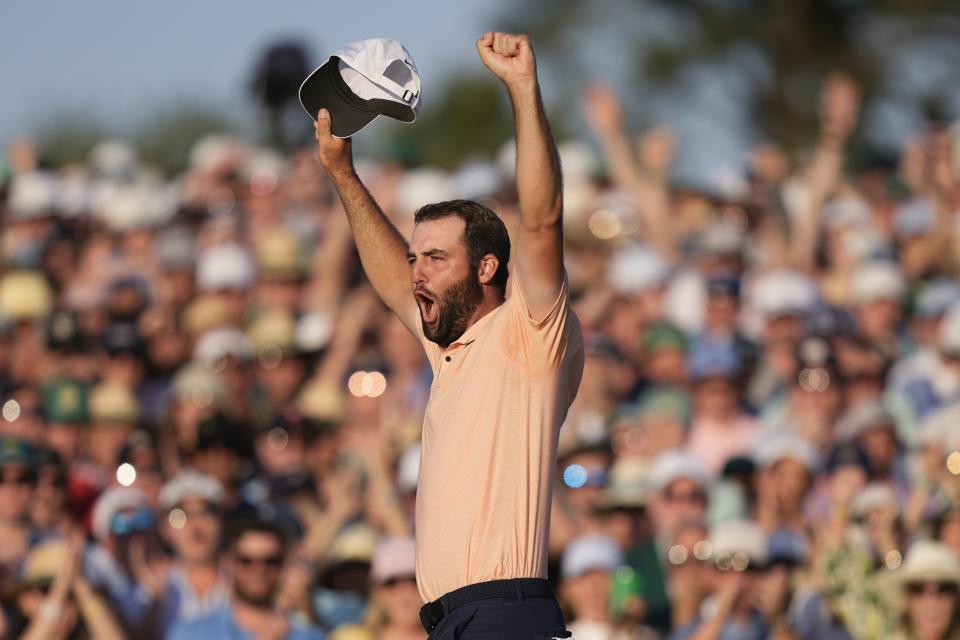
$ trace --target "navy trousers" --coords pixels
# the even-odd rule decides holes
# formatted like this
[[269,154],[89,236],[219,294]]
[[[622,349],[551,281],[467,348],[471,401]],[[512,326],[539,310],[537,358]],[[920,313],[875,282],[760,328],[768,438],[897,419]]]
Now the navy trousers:
[[525,597],[519,595],[515,597],[494,598],[475,601],[458,606],[445,613],[444,617],[429,636],[429,640],[550,640],[554,638],[571,638],[571,634],[565,628],[561,611],[554,597]]

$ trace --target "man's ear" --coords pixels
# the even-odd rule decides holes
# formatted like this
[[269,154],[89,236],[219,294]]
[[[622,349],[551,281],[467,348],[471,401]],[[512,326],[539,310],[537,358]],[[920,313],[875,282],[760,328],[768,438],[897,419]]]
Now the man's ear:
[[481,284],[485,285],[490,283],[497,272],[499,265],[499,259],[493,254],[486,254],[481,258],[478,269],[478,277]]

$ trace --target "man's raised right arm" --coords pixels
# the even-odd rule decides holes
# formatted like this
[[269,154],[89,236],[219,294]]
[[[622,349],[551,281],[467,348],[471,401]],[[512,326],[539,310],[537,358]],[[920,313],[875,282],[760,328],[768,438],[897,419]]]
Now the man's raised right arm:
[[411,292],[410,267],[407,256],[408,243],[385,215],[357,175],[353,165],[351,140],[332,137],[330,114],[321,108],[315,125],[319,159],[338,193],[352,230],[364,272],[377,293],[386,305],[397,314],[411,332],[416,334],[417,308]]

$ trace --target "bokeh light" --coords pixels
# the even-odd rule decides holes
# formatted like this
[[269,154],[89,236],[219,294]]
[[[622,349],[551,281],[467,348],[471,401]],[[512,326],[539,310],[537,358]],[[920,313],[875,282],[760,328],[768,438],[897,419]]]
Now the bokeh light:
[[126,487],[133,485],[136,480],[137,475],[135,467],[129,463],[124,463],[118,466],[116,473],[116,478],[118,483]]

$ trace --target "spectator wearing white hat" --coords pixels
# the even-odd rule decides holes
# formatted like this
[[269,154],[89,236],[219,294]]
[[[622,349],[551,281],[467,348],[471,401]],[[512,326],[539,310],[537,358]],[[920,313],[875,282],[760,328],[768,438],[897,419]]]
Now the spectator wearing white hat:
[[200,292],[214,294],[227,307],[230,317],[236,319],[243,317],[246,307],[248,291],[256,279],[256,265],[248,249],[241,245],[232,243],[223,243],[206,248],[199,254],[196,267],[196,277],[197,287]]
[[569,608],[571,621],[567,626],[574,637],[584,640],[597,640],[604,639],[625,640],[631,637],[626,630],[618,630],[615,620],[611,617],[611,595],[614,576],[617,570],[625,564],[622,551],[613,538],[600,534],[584,534],[572,540],[565,549],[561,562],[561,589],[562,599]]
[[415,543],[412,538],[386,537],[378,541],[373,554],[370,576],[372,587],[372,596],[368,611],[369,627],[376,637],[385,640],[423,640],[426,636],[418,616],[421,601],[415,583]]
[[225,493],[221,484],[211,477],[189,469],[180,472],[164,485],[159,494],[161,534],[174,550],[174,562],[168,566],[148,560],[138,568],[138,581],[161,599],[160,618],[165,625],[206,615],[222,606],[226,602],[229,592],[228,583],[218,561],[222,530],[222,511]]
[[942,544],[930,541],[921,540],[916,542],[908,549],[903,565],[888,575],[889,580],[898,587],[904,600],[904,605],[898,631],[892,637],[898,640],[920,639],[925,640],[949,640],[960,637],[960,561],[953,550]]
[[705,515],[708,495],[707,490],[709,478],[704,466],[697,458],[680,450],[671,450],[661,454],[655,459],[649,478],[651,492],[649,504],[657,538],[663,548],[673,539],[678,528],[685,522],[701,522]]
[[720,524],[712,528],[707,542],[710,550],[712,595],[704,602],[698,619],[675,632],[673,638],[725,638],[732,637],[755,638],[769,637],[774,630],[786,630],[781,611],[777,611],[761,597],[766,587],[769,554],[767,536],[755,522],[744,520],[735,520]]
[[904,467],[903,450],[897,432],[895,419],[881,400],[874,400],[861,403],[852,407],[840,417],[836,430],[836,437],[839,442],[852,442],[862,449],[867,457],[873,480],[891,483],[901,495],[906,495],[909,484]]
[[870,261],[859,267],[854,274],[851,286],[851,300],[858,331],[865,338],[891,356],[900,352],[898,330],[902,314],[903,299],[907,289],[902,271],[896,263],[883,261]]
[[144,590],[132,573],[132,567],[140,559],[154,530],[155,518],[146,494],[137,489],[115,485],[105,490],[97,500],[92,511],[92,530],[96,544],[87,552],[85,571],[92,584],[105,591],[127,629],[139,629],[144,624],[152,599],[151,595]]
[[758,471],[754,476],[754,489],[757,497],[756,518],[759,525],[769,532],[784,530],[803,534],[806,530],[804,507],[805,501],[811,489],[818,466],[818,455],[811,442],[785,431],[767,437],[755,450],[753,455]]

